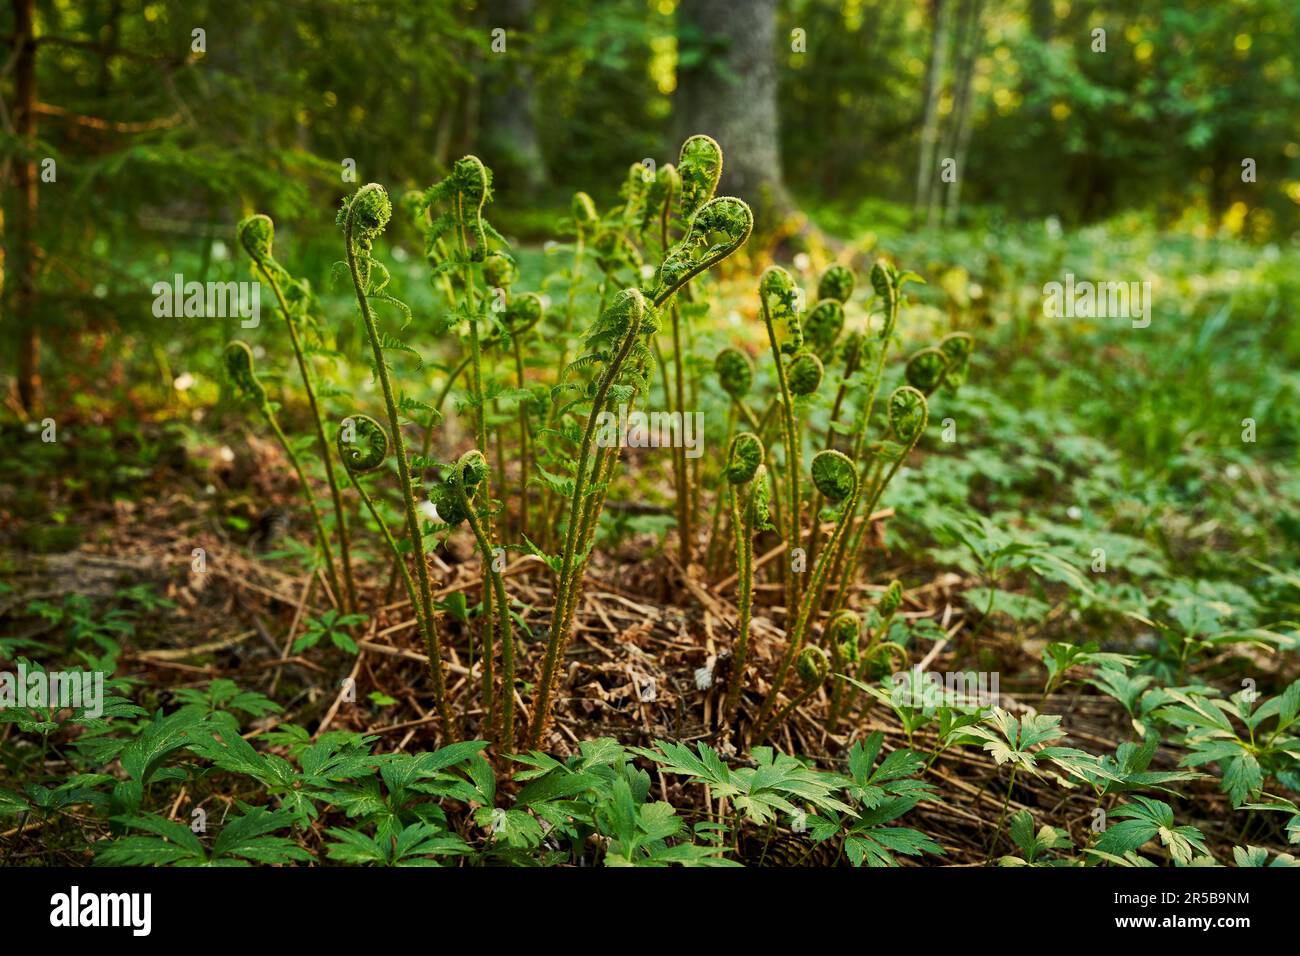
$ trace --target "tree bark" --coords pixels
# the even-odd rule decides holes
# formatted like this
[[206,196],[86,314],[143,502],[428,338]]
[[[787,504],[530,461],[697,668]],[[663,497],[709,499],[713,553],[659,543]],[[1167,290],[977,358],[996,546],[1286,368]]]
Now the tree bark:
[[705,53],[692,65],[679,68],[675,107],[678,143],[697,132],[713,136],[723,148],[724,162],[719,194],[743,198],[754,209],[757,233],[768,234],[794,209],[783,179],[777,100],[776,0],[686,0],[677,8],[679,47],[685,50],[703,44]]
[[507,31],[505,53],[489,53],[486,65],[489,75],[485,84],[480,117],[485,162],[492,168],[502,190],[512,194],[535,195],[545,186],[548,176],[535,121],[534,87],[524,54],[528,36],[533,30],[533,0],[490,0],[486,9],[487,29],[503,28]]
[[966,175],[966,166],[973,123],[971,116],[974,98],[974,71],[982,46],[983,38],[981,20],[984,0],[966,0],[965,19],[955,98],[955,112],[952,135],[952,152],[956,165],[956,177],[946,192],[943,220],[945,225],[951,226],[955,224],[959,213],[962,185]]
[[34,153],[36,138],[35,105],[36,101],[35,70],[36,49],[33,18],[34,0],[12,0],[14,19],[14,41],[17,54],[15,64],[15,106],[13,116],[15,132],[22,143],[23,154],[13,164],[14,195],[13,242],[8,263],[11,269],[9,284],[10,316],[16,327],[17,349],[17,384],[20,404],[30,414],[36,407],[40,398],[39,354],[40,340],[35,316],[37,259],[34,241],[37,207],[37,167]]
[[949,0],[934,0],[932,11],[933,18],[931,52],[927,73],[923,123],[918,158],[914,215],[919,220],[926,218],[932,200],[934,164],[939,128],[938,110],[940,93],[945,79],[952,4]]

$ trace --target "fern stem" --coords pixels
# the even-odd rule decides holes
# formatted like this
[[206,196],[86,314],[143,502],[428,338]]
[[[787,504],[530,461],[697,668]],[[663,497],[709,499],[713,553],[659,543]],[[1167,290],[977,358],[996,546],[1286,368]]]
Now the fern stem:
[[449,740],[455,739],[450,709],[446,694],[445,672],[441,655],[440,636],[433,615],[432,593],[422,533],[415,506],[415,499],[399,416],[376,324],[360,274],[353,235],[356,201],[355,196],[345,218],[345,250],[351,278],[372,350],[377,378],[380,382],[390,423],[404,502],[408,535],[411,540],[424,615],[425,637],[437,707],[444,737]]
[[[288,329],[316,434],[318,449],[327,479],[336,519],[347,594],[347,606],[353,613],[359,609],[351,560],[349,535],[340,493],[334,472],[331,453],[310,372],[295,325],[278,281],[262,262],[254,260],[257,269],[270,285]],[[337,573],[331,568],[332,581]]]

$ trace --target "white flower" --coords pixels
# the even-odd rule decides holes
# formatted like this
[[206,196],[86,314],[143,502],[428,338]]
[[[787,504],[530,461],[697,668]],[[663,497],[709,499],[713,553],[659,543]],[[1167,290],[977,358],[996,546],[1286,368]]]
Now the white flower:
[[193,387],[196,381],[195,377],[190,373],[186,372],[175,378],[172,386],[178,391],[184,392]]
[[1083,512],[1081,508],[1076,505],[1074,506],[1070,506],[1067,510],[1067,516],[1072,520],[1080,520],[1083,516]]
[[426,499],[418,504],[417,508],[423,516],[436,524],[445,523],[443,518],[439,514],[435,504],[430,500]]

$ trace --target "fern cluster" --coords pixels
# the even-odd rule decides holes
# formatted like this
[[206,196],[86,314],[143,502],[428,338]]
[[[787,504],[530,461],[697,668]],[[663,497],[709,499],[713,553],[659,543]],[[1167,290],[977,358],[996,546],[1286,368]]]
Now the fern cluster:
[[[619,446],[599,439],[603,415],[661,396],[669,411],[683,415],[706,392],[692,355],[696,322],[710,304],[695,288],[706,272],[745,246],[754,220],[745,201],[714,195],[722,170],[722,148],[708,136],[686,140],[675,164],[630,167],[615,207],[603,213],[586,193],[575,194],[566,224],[571,265],[548,281],[564,283],[564,302],[548,310],[542,290],[520,290],[520,271],[506,241],[485,216],[493,196],[491,171],[475,156],[462,157],[433,187],[405,192],[399,205],[420,236],[443,312],[433,326],[455,353],[432,392],[394,363],[424,364],[423,343],[408,340],[426,326],[389,288],[390,276],[376,249],[395,212],[386,189],[372,182],[345,199],[338,214],[345,258],[336,271],[351,284],[387,422],[355,410],[339,421],[330,442],[316,392],[322,321],[310,289],[275,259],[272,220],[260,214],[242,222],[238,233],[258,278],[271,284],[288,329],[334,508],[333,535],[315,504],[309,477],[285,436],[247,345],[233,342],[226,353],[230,381],[258,408],[289,454],[312,512],[323,566],[338,606],[360,611],[343,490],[350,485],[391,554],[425,642],[435,705],[444,739],[460,739],[470,714],[477,714],[476,732],[506,750],[545,746],[587,570],[621,457]],[[774,265],[758,279],[758,305],[770,348],[770,365],[757,367],[740,343],[720,350],[713,365],[727,410],[726,457],[702,484],[699,465],[676,446],[672,458],[680,574],[715,577],[734,553],[738,617],[723,716],[726,726],[746,719],[756,740],[773,733],[801,704],[831,682],[831,727],[847,710],[845,678],[860,678],[882,641],[848,605],[872,510],[926,429],[929,395],[965,381],[973,342],[961,332],[913,355],[904,368],[906,383],[889,394],[884,434],[867,442],[906,283],[918,278],[881,262],[870,273],[881,325],[854,328],[856,276],[847,265],[833,265],[822,274],[811,310],[790,272]],[[480,698],[452,689],[428,558],[432,541],[463,525],[477,546],[483,574],[470,659]],[[806,556],[811,572],[777,561],[762,571],[784,582],[786,637],[756,713],[743,707],[746,690],[764,686],[749,673],[758,540],[774,534],[789,557]],[[515,717],[527,686],[517,671],[522,621],[507,585],[507,551],[531,553],[554,575],[549,624],[538,654],[527,656],[533,693],[525,702],[526,729]],[[435,460],[447,399],[458,393],[471,444],[447,464]],[[714,500],[703,569],[697,562],[696,513],[710,489]],[[543,340],[554,342],[562,361],[549,378],[529,356]],[[810,426],[829,381],[836,389],[826,432]],[[886,592],[875,619],[886,623],[901,599],[901,586]],[[591,300],[598,303],[571,353],[573,331]],[[395,496],[403,519],[399,527],[385,516]],[[760,386],[771,392],[762,415],[753,401]],[[418,454],[407,449],[413,428],[420,431]],[[831,507],[830,535],[823,535],[822,511]],[[379,489],[385,474],[396,481],[388,492]],[[344,574],[333,567],[336,540]]]

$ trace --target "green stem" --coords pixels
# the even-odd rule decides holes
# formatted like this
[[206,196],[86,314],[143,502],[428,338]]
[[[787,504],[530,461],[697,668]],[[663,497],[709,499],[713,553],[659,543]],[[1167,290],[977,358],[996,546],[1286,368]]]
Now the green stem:
[[345,250],[353,285],[372,350],[377,378],[380,382],[390,423],[404,502],[408,535],[411,540],[425,621],[425,637],[435,695],[435,703],[438,710],[444,736],[448,740],[455,740],[449,703],[446,696],[445,672],[441,655],[440,638],[433,616],[433,600],[424,546],[399,416],[377,328],[360,275],[353,237],[355,200],[345,219]]
[[761,725],[774,708],[791,666],[802,649],[811,616],[812,609],[829,566],[828,555],[834,551],[845,532],[850,516],[855,512],[861,491],[862,481],[860,475],[855,475],[854,484],[845,502],[826,549],[816,563],[797,616],[787,638],[787,644],[771,688],[760,712],[759,721]]
[[341,589],[327,535],[306,475],[298,456],[294,451],[269,405],[264,403],[261,409],[272,430],[285,452],[297,475],[312,518],[315,530],[325,561],[327,575],[336,600],[343,606],[345,593]]
[[590,462],[597,420],[607,401],[610,388],[635,344],[640,324],[638,317],[623,339],[619,350],[600,378],[585,427],[579,455],[560,574],[555,593],[555,602],[548,638],[548,643],[534,705],[533,722],[528,738],[528,746],[535,749],[541,746],[543,734],[549,723],[551,703],[558,681],[557,665],[566,648],[570,635],[572,616],[576,607],[576,590],[574,579],[576,552],[588,480],[588,466]]
[[[258,261],[255,266],[270,285],[288,329],[316,434],[318,449],[328,482],[340,540],[340,549],[347,591],[347,607],[354,612],[358,609],[354,575],[351,562],[349,536],[340,493],[334,473],[331,450],[326,436],[311,376],[295,323],[292,318],[278,281],[262,262]],[[331,581],[337,576],[331,567]]]
[[739,621],[735,649],[733,653],[731,677],[727,697],[726,721],[730,723],[735,718],[740,702],[742,681],[747,660],[752,604],[753,576],[753,491],[742,510],[739,488],[731,486],[732,520],[736,540],[738,605]]
[[[802,455],[798,445],[791,397],[788,386],[783,359],[773,323],[765,300],[762,305],[765,325],[776,368],[780,396],[779,401],[786,453],[786,476],[788,511],[785,517],[787,547],[791,552],[798,546],[801,529],[799,475]],[[787,616],[794,611],[797,600],[797,579],[788,560],[785,568]]]

